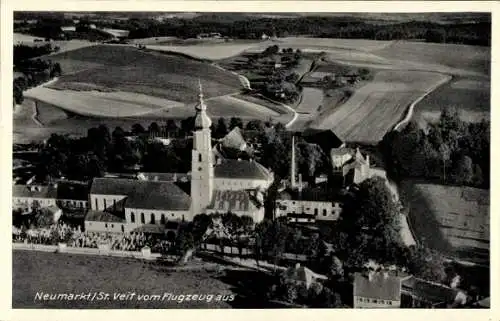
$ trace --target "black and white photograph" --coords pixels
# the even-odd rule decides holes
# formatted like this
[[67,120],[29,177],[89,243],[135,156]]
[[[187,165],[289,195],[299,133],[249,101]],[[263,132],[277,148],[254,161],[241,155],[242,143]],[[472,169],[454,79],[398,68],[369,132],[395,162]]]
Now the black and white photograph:
[[167,6],[144,6],[144,11],[102,11],[97,3],[93,11],[12,11],[12,43],[1,44],[12,49],[12,106],[4,96],[3,110],[12,108],[12,184],[4,188],[11,189],[12,233],[12,265],[12,309],[490,309],[490,207],[491,89],[492,15],[491,11],[429,12],[242,12],[234,2],[234,11],[170,11]]

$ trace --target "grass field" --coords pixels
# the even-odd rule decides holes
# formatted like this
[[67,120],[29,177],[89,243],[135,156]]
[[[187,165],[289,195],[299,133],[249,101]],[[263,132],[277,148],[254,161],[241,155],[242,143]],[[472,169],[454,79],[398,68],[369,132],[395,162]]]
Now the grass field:
[[409,105],[435,84],[443,80],[444,76],[440,74],[423,72],[405,71],[380,71],[375,75],[374,80],[356,91],[345,103],[333,110],[331,114],[315,121],[314,127],[329,129],[333,129],[338,136],[345,141],[352,142],[375,143],[381,140],[387,131],[403,118]]
[[[112,89],[154,96],[176,101],[191,102],[196,100],[198,92],[197,79],[201,79],[204,86],[204,93],[207,98],[237,92],[241,87],[237,76],[231,73],[202,62],[195,61],[184,57],[150,52],[145,52],[135,48],[126,46],[118,46],[100,45],[63,53],[59,55],[52,55],[51,60],[60,61],[63,72],[68,69],[74,70],[73,61],[76,61],[76,68],[81,71],[71,74],[62,76],[51,88],[58,89],[82,89],[80,85],[73,87],[73,83],[89,83],[103,90]],[[90,62],[89,67],[83,70],[82,62]]]
[[89,302],[84,300],[73,301],[69,304],[65,301],[34,301],[34,297],[37,292],[56,293],[77,293],[95,291],[101,291],[112,294],[119,293],[135,292],[139,294],[161,294],[165,292],[175,294],[200,294],[229,295],[234,293],[230,285],[219,280],[210,272],[180,272],[162,271],[161,266],[136,260],[119,258],[23,251],[13,251],[13,308],[189,308],[230,308],[229,302],[216,302],[196,301],[179,303],[170,301],[141,301],[137,300],[125,301],[114,300]]
[[435,249],[466,259],[476,260],[481,259],[488,259],[490,234],[489,218],[490,202],[489,191],[475,188],[438,185],[434,184],[421,184],[406,180],[402,185],[402,197],[410,208],[409,216],[412,227],[416,234],[418,240]]
[[295,110],[300,113],[307,113],[314,114],[318,112],[318,108],[323,105],[323,99],[324,94],[322,89],[308,87],[304,87],[302,93],[302,98],[299,104]]
[[466,121],[479,121],[482,119],[490,119],[491,110],[490,109],[490,81],[476,80],[472,78],[457,78],[457,79],[437,89],[416,105],[416,117],[421,118],[426,121],[434,121],[438,120],[441,111],[443,107],[455,107],[459,108],[461,117]]
[[161,45],[157,44],[148,46],[147,48],[160,51],[168,51],[181,53],[199,59],[217,60],[226,59],[238,55],[248,50],[262,50],[274,44],[270,42],[258,42],[236,43],[228,42],[230,43],[211,43],[201,42],[197,44],[187,45]]

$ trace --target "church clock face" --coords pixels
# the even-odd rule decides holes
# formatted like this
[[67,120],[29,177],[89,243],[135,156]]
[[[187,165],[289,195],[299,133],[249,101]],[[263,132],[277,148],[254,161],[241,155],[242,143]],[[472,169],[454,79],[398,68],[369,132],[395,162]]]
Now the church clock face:
[[198,170],[201,171],[202,171],[202,167],[199,167]]

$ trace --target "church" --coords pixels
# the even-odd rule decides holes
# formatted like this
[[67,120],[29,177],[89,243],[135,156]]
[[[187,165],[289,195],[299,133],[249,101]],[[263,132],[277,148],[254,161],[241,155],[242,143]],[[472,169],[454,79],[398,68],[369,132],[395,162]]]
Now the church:
[[89,205],[90,209],[85,220],[85,226],[88,231],[105,232],[130,232],[139,230],[144,227],[154,227],[159,232],[170,222],[191,221],[196,214],[228,213],[250,216],[256,224],[264,219],[264,195],[274,180],[274,174],[255,160],[227,159],[219,156],[213,147],[210,127],[212,123],[207,111],[200,82],[199,102],[196,108],[190,173],[144,173],[135,178],[95,178],[90,188]]

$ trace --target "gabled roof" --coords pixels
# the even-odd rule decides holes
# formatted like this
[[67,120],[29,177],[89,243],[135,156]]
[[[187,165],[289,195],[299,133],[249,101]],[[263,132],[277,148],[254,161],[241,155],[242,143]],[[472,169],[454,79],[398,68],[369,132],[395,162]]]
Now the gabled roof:
[[384,273],[378,272],[374,272],[371,280],[363,273],[356,272],[354,278],[354,296],[377,299],[397,301],[400,301],[401,295],[401,278],[389,275],[385,276]]
[[60,182],[58,182],[57,187],[57,198],[60,199],[83,200],[88,200],[89,188],[88,184],[84,183]]
[[455,299],[459,291],[444,285],[431,282],[421,279],[412,276],[402,282],[402,286],[403,290],[409,292],[414,296],[424,300],[433,304],[448,303],[452,303]]
[[89,210],[86,215],[85,217],[85,221],[104,222],[125,222],[125,219],[110,213],[106,212],[99,211]]
[[300,133],[296,133],[297,136],[301,136],[307,143],[316,144],[322,148],[325,153],[329,154],[332,148],[339,148],[343,145],[343,141],[331,130],[323,130],[308,128],[304,132]]
[[249,179],[253,179],[268,180],[271,174],[266,168],[257,162],[252,160],[243,160],[223,159],[220,164],[215,165],[214,172],[214,176],[217,178]]
[[92,183],[91,194],[116,195],[122,195],[126,197],[125,206],[127,208],[162,210],[189,210],[191,203],[191,199],[189,195],[184,192],[181,188],[172,182],[158,181],[148,181],[132,179],[106,178],[98,178]]
[[220,140],[221,143],[223,147],[227,148],[231,148],[239,150],[244,150],[246,145],[246,142],[243,136],[239,127],[235,127],[224,137]]
[[90,194],[113,195],[122,195],[126,196],[132,192],[138,181],[139,180],[120,178],[95,178],[92,183],[91,187]]
[[151,181],[135,181],[136,183],[135,187],[132,193],[129,194],[125,204],[125,208],[149,209],[156,210],[171,210],[175,211],[180,210],[189,210],[191,205],[191,197],[175,184],[171,182]]
[[57,189],[53,186],[41,186],[19,185],[13,185],[12,188],[13,188],[12,193],[13,197],[35,198],[56,199],[57,195]]
[[308,268],[303,266],[299,266],[297,267],[291,267],[286,270],[285,269],[284,275],[286,278],[298,281],[303,282],[309,285],[313,280],[318,279],[328,279],[325,276],[318,274],[314,272]]
[[243,190],[214,190],[214,192],[211,203],[208,207],[208,209],[213,210],[224,212],[233,211],[252,211],[257,209],[261,207],[257,200],[251,195],[251,191]]

